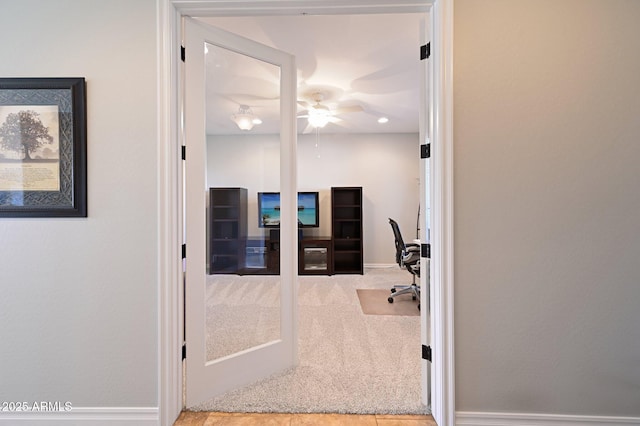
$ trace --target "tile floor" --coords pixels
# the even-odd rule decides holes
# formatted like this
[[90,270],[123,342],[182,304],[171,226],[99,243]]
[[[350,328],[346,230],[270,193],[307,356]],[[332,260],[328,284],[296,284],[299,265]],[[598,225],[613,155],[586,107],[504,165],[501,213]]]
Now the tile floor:
[[231,413],[209,412],[183,412],[173,426],[211,426],[215,425],[244,426],[312,426],[318,425],[379,426],[438,426],[431,415],[356,415],[334,414],[282,414],[260,413]]

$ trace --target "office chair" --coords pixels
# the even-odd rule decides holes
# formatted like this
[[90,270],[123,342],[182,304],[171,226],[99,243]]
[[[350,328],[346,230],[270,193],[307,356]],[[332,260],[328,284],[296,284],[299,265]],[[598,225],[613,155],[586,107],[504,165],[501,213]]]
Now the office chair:
[[[416,277],[420,277],[420,245],[415,243],[405,243],[403,239],[397,222],[390,218],[388,219],[394,234],[396,251],[396,261],[400,268],[406,268],[412,275],[413,279],[411,285],[396,285],[390,289],[391,293],[388,299],[388,303],[393,303],[395,297],[405,294],[411,294],[413,300],[419,299],[420,293],[420,288],[416,281]],[[418,309],[420,309],[420,305],[418,302]]]

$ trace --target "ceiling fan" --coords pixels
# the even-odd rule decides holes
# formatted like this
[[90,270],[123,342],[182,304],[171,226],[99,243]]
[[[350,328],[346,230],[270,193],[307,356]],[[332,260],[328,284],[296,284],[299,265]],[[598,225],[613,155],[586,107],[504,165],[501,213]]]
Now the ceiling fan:
[[303,133],[307,133],[313,129],[325,127],[329,122],[334,123],[338,123],[343,120],[336,116],[344,113],[364,111],[360,105],[348,106],[332,109],[322,102],[328,102],[333,98],[330,91],[319,89],[313,89],[302,95],[303,99],[298,101],[301,106],[307,110],[297,116],[299,118],[307,118],[308,122],[308,126]]

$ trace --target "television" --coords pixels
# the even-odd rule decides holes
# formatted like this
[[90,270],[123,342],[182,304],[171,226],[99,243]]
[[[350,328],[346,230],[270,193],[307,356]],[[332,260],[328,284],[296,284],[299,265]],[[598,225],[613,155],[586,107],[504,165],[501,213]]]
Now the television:
[[[260,228],[279,228],[280,222],[280,193],[276,192],[258,192],[258,219]],[[319,192],[298,192],[297,197],[297,204],[298,208],[297,213],[298,227],[307,228],[319,227]]]

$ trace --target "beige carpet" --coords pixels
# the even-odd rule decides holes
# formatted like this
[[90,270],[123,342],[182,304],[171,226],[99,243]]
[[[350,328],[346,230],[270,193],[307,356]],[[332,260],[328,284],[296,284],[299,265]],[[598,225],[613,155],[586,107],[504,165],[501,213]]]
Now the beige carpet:
[[415,316],[419,316],[420,312],[418,308],[418,301],[413,301],[411,294],[402,295],[395,298],[394,303],[389,303],[387,300],[390,294],[390,290],[372,289],[357,289],[358,296],[363,313],[367,315],[392,315]]
[[[428,414],[428,408],[421,404],[421,353],[419,316],[399,315],[366,315],[362,311],[356,289],[377,289],[387,293],[393,285],[407,282],[410,278],[408,272],[396,267],[367,269],[363,275],[299,276],[298,306],[299,310],[299,363],[296,367],[271,376],[251,385],[221,395],[190,409],[196,411],[308,413],[399,414]],[[207,278],[207,305],[212,308],[207,315],[208,330],[212,333],[207,345],[209,359],[214,359],[232,351],[254,346],[273,339],[271,321],[280,321],[268,312],[275,302],[277,276],[248,276],[244,277],[215,275]],[[418,313],[417,302],[398,299],[394,304],[406,306]],[[232,340],[238,337],[238,324],[247,324],[238,344]],[[386,305],[387,295],[380,299]]]

